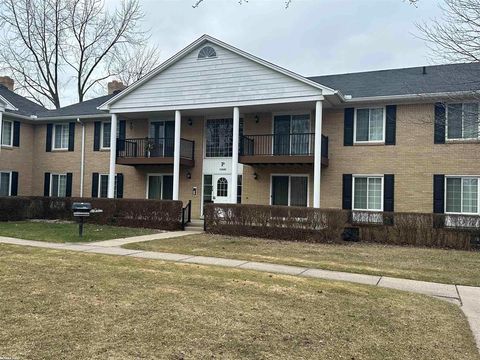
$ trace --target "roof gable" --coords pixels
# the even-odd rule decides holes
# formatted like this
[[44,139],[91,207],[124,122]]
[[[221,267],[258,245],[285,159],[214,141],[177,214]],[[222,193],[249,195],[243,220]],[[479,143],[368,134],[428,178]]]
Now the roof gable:
[[[278,100],[292,98],[312,97],[336,93],[332,89],[260,59],[211,37],[206,34],[165,62],[152,72],[99,107],[101,110],[134,111],[147,109],[188,108],[215,107],[223,104]],[[206,46],[211,46],[216,53],[215,57],[198,59],[199,51]]]

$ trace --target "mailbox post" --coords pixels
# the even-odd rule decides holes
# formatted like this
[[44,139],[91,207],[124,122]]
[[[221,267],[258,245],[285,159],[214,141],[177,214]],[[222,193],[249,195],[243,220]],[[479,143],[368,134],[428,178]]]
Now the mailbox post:
[[90,211],[91,213],[92,208],[90,203],[77,202],[72,204],[72,208],[73,214],[74,217],[78,218],[79,222],[79,236],[81,237],[83,236],[83,232],[84,218],[90,216]]

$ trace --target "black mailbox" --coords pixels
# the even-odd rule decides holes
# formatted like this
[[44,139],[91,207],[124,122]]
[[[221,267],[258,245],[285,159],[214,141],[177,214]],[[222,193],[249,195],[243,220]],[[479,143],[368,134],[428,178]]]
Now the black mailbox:
[[81,202],[77,202],[72,204],[72,208],[73,214],[76,217],[85,217],[90,216],[90,212],[92,209],[92,207],[90,203]]

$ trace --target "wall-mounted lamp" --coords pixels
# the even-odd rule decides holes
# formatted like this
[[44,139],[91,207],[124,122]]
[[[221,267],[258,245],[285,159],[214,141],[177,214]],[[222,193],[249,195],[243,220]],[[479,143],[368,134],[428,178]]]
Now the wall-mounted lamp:
[[255,115],[255,123],[259,123],[259,116],[257,115]]
[[130,125],[128,126],[130,126],[130,130],[133,130],[133,121],[130,121]]
[[188,172],[186,174],[187,179],[191,179],[191,174],[192,173]]
[[192,126],[193,122],[191,118],[189,118],[188,121],[188,125],[191,126]]
[[253,173],[253,177],[256,181],[258,179],[258,175],[255,171],[255,173]]

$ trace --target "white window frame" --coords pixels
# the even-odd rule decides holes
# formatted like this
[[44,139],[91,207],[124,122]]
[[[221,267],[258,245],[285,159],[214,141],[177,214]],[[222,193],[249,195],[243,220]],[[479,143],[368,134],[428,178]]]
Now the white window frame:
[[[111,122],[109,121],[102,121],[101,123],[100,140],[100,149],[102,150],[106,150],[110,149],[110,146],[104,146],[104,128],[105,124],[110,124],[111,127]],[[117,128],[118,130],[118,125]]]
[[[445,175],[444,194],[444,213],[452,215],[480,215],[480,175]],[[463,212],[463,179],[467,179],[465,178],[477,179],[477,212],[475,213],[467,212]],[[461,178],[461,187],[460,194],[461,198],[460,205],[460,212],[447,212],[447,178]]]
[[[471,101],[467,101],[465,102],[454,102],[446,103],[445,106],[445,140],[448,141],[465,141],[480,140],[480,104],[479,102]],[[479,115],[478,124],[478,135],[477,137],[469,138],[464,138],[464,108],[465,104],[478,104]],[[461,104],[462,106],[462,116],[461,123],[462,137],[460,138],[450,138],[448,133],[449,109],[449,105],[453,105],[455,104]]]
[[[0,175],[5,173],[9,174],[9,187],[7,196],[11,196],[12,184],[12,171],[0,171]],[[0,176],[0,180],[1,182],[1,178]]]
[[[352,210],[357,211],[362,211],[362,212],[366,211],[373,212],[383,212],[384,210],[384,175],[382,174],[356,174],[352,175]],[[381,208],[379,209],[365,209],[355,208],[355,179],[357,178],[367,178],[367,208],[368,206],[368,179],[371,178],[381,178]]]
[[[65,190],[66,190],[68,178],[67,180],[67,174],[65,173],[51,173],[50,176],[50,183],[49,196],[52,197],[53,189],[53,177],[56,176],[65,176],[66,186],[65,185]],[[58,190],[57,188],[57,192],[59,192]],[[63,196],[59,196],[57,197],[61,197]],[[58,184],[60,183],[59,181]],[[66,194],[65,195],[66,197]]]
[[[383,144],[385,143],[386,133],[386,106],[380,106],[376,107],[374,106],[371,106],[367,107],[363,107],[355,108],[354,115],[354,127],[353,136],[354,144]],[[369,120],[370,118],[370,110],[374,109],[382,109],[383,113],[383,126],[382,139],[380,140],[374,140],[358,141],[356,140],[357,126],[357,114],[358,110],[366,110],[364,109],[369,109]],[[369,133],[369,138],[370,136],[370,131]]]
[[5,123],[10,123],[11,129],[10,143],[9,144],[5,144],[1,143],[2,139],[0,137],[0,146],[5,147],[13,147],[14,129],[14,122],[10,120],[2,120],[2,128],[0,132],[0,136],[3,137],[4,130],[3,128]]
[[[108,180],[109,174],[99,174],[98,179],[98,188],[97,197],[100,198],[108,198]],[[102,176],[106,176],[107,178],[107,197],[101,197],[101,182]],[[114,198],[117,198],[117,193],[118,189],[117,184],[117,175],[119,174],[115,174],[114,189]]]
[[[52,150],[68,150],[69,144],[69,123],[60,123],[58,124],[53,124],[52,137]],[[59,126],[66,127],[68,136],[67,137],[67,142],[65,147],[56,147],[55,141],[56,135],[56,130],[57,126]]]
[[[310,176],[309,174],[299,173],[300,174],[290,173],[287,174],[283,173],[274,173],[270,174],[270,196],[269,205],[274,205],[272,204],[273,200],[273,177],[276,176],[288,176],[289,178],[288,191],[288,205],[286,206],[291,206],[291,177],[306,177],[307,179],[307,203],[306,207],[310,207]],[[243,185],[243,180],[242,183]]]
[[149,178],[157,176],[158,177],[162,177],[162,183],[161,196],[161,200],[163,200],[163,194],[164,188],[163,177],[166,176],[173,176],[173,173],[148,173],[146,179],[146,194],[145,198],[148,199],[149,199],[148,194],[149,196]]

